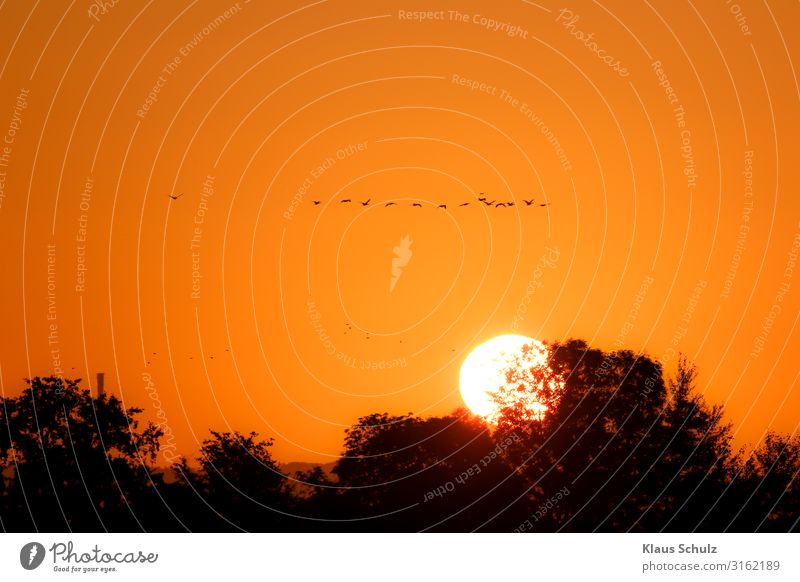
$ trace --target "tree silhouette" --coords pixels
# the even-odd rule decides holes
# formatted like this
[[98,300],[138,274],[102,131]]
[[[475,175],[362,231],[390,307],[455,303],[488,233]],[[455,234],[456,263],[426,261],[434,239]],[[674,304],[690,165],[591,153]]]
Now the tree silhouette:
[[797,531],[800,514],[800,437],[783,435],[770,431],[762,441],[740,465],[739,479],[735,480],[732,487],[737,494],[736,517],[730,529],[738,531],[767,531],[774,532]]
[[[550,346],[549,367],[565,381],[557,402],[548,402],[548,413],[539,416],[527,414],[514,407],[504,410],[497,426],[500,433],[512,431],[525,436],[511,451],[514,465],[524,467],[523,474],[528,483],[530,502],[539,507],[563,489],[570,491],[532,525],[535,530],[596,531],[650,531],[664,529],[686,530],[696,528],[694,504],[707,502],[709,495],[721,493],[730,470],[729,444],[731,439],[729,427],[720,424],[721,408],[709,408],[692,391],[695,370],[682,359],[677,378],[666,386],[660,365],[648,357],[625,350],[607,353],[591,348],[578,339]],[[502,393],[520,389],[513,384],[501,390],[497,400],[511,397]],[[678,512],[684,517],[676,521]]]
[[185,485],[193,489],[203,497],[208,509],[219,518],[213,526],[223,529],[239,529],[249,531],[270,531],[279,529],[284,519],[283,513],[288,509],[290,493],[286,479],[271,456],[269,449],[273,444],[272,439],[260,440],[255,432],[244,435],[238,432],[218,432],[211,430],[211,437],[203,441],[198,459],[200,471],[193,471],[184,460],[178,468]]
[[162,481],[162,474],[153,468],[162,431],[149,422],[141,431],[136,416],[141,412],[140,408],[124,408],[114,395],[93,399],[88,390],[80,390],[77,380],[63,380],[57,377],[34,377],[18,398],[1,398],[0,421],[3,435],[0,439],[0,463],[8,480],[3,495],[3,525],[8,530],[84,531],[156,529],[147,508],[158,503],[153,487]]
[[[653,507],[648,507],[637,526],[650,532],[654,529],[670,531],[721,531],[730,520],[725,503],[716,503],[726,492],[727,484],[736,469],[739,457],[731,451],[732,441],[731,425],[722,422],[723,410],[721,406],[709,406],[695,390],[696,367],[681,355],[676,374],[669,382],[663,417],[653,432],[653,436],[661,443],[658,460],[648,473],[647,482],[659,495]],[[653,511],[664,516],[650,519]]]
[[505,373],[506,385],[490,395],[500,413],[490,415],[490,420],[503,425],[525,426],[542,419],[545,413],[556,405],[563,394],[565,387],[562,377],[548,365],[548,347],[537,342],[523,345],[520,353],[511,357]]
[[366,415],[345,432],[342,454],[329,474],[319,467],[286,476],[271,455],[272,440],[253,433],[211,431],[193,462],[182,458],[168,469],[155,466],[163,432],[151,423],[139,426],[140,408],[125,408],[115,396],[94,397],[75,380],[33,377],[19,396],[0,398],[0,528],[5,531],[619,531],[796,531],[800,514],[800,437],[770,432],[751,450],[734,450],[731,425],[723,420],[723,408],[707,404],[696,388],[697,369],[681,356],[674,375],[666,379],[659,361],[627,350],[604,352],[576,339],[523,351],[506,375],[506,385],[494,395],[501,408],[493,424],[462,409],[438,418],[378,413]]
[[394,416],[384,413],[364,417],[346,433],[344,453],[333,470],[340,488],[341,515],[364,519],[352,524],[353,529],[411,531],[430,528],[439,531],[462,531],[480,528],[500,528],[507,499],[519,493],[522,484],[516,477],[514,470],[506,464],[504,455],[507,445],[499,448],[485,423],[462,409],[449,416],[422,419],[413,415]]

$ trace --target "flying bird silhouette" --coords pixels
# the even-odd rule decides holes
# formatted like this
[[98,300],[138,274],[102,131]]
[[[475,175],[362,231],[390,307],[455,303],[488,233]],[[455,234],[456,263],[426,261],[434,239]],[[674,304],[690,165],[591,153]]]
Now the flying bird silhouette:
[[437,207],[439,208],[444,209],[448,209],[447,208],[446,204],[442,204]]
[[422,204],[420,203],[412,203],[412,206],[417,207],[422,207]]
[[462,206],[461,207],[469,205],[469,202],[466,202],[461,204],[458,206]]
[[535,199],[527,200],[523,199],[523,200],[527,206],[531,206],[533,204],[534,200]]
[[313,204],[315,205],[319,205],[320,203],[321,202],[317,200],[313,200]]
[[506,203],[498,203],[494,206],[497,208],[502,207],[506,207]]
[[549,203],[543,203],[539,204],[540,207],[544,207],[549,205]]
[[183,193],[177,195],[169,194],[168,193],[168,197],[172,199],[172,200],[176,200],[182,196],[183,196]]
[[495,201],[492,201],[490,202],[484,199],[485,200],[482,200],[483,203],[488,206],[492,206],[493,205]]
[[394,202],[389,202],[384,206],[389,206],[396,205],[396,203]]
[[352,201],[349,199],[344,199],[339,202],[341,203],[349,203]]
[[371,198],[361,202],[362,206],[368,206],[371,200]]

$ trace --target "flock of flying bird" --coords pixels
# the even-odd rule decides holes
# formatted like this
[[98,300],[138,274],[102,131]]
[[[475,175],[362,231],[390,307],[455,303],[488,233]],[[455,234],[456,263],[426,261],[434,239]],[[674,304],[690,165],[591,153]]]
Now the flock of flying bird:
[[[477,197],[477,202],[484,204],[486,206],[498,208],[505,207],[511,207],[515,206],[515,202],[511,201],[503,202],[499,202],[495,200],[489,201],[485,196]],[[535,199],[523,199],[524,204],[529,207],[531,206],[546,207],[550,203],[535,203]],[[355,201],[366,207],[371,204],[371,197],[365,201]],[[176,200],[181,197],[183,193],[176,195],[168,193],[169,199]],[[341,204],[352,203],[352,199],[343,199],[339,201]],[[384,204],[385,207],[398,205],[398,203],[391,201]],[[411,207],[421,207],[424,205],[419,202],[412,202]],[[447,210],[447,204],[440,204],[436,207]],[[458,205],[460,207],[470,206],[470,202],[465,202]],[[313,200],[313,204],[316,206],[321,204],[321,200]]]
[[[477,203],[481,203],[486,206],[498,208],[516,206],[514,201],[500,202],[493,200],[489,201],[485,196],[477,197]],[[533,206],[544,207],[549,205],[549,203],[535,203],[535,199],[523,199],[522,201],[527,206]],[[355,201],[365,207],[371,205],[371,197],[365,201]],[[353,199],[343,199],[339,201],[342,204],[353,203]],[[411,207],[421,207],[424,205],[420,202],[412,202]],[[384,206],[392,206],[399,204],[396,202],[390,201],[385,203]],[[440,204],[436,207],[447,210],[447,204]],[[460,207],[470,206],[470,202],[465,202],[458,205]],[[312,200],[314,206],[322,204],[320,200]]]

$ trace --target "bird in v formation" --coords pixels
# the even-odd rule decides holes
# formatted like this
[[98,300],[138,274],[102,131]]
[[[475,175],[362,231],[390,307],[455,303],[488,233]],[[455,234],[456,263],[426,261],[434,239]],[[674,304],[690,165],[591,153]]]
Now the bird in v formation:
[[[506,202],[499,202],[496,200],[487,200],[486,197],[481,197],[477,200],[487,206],[493,206],[496,208],[507,208],[517,205],[512,199]],[[530,200],[522,199],[526,206],[537,206],[542,207],[551,205],[547,202],[541,204],[534,204],[534,200],[532,197]],[[358,203],[362,206],[369,206],[373,198],[369,198]],[[421,208],[424,206],[421,202],[412,202],[410,206]],[[347,204],[353,201],[349,197],[339,201],[340,204]],[[447,210],[447,204],[436,204],[435,206],[443,210]],[[398,202],[388,202],[383,206],[397,206]],[[462,202],[459,207],[469,206],[470,202]],[[320,200],[313,200],[315,207],[320,204]]]
[[[514,201],[499,202],[496,200],[488,200],[484,195],[477,197],[477,201],[482,203],[486,206],[490,207],[501,208],[512,207],[516,205]],[[549,206],[549,203],[543,203],[535,204],[535,199],[521,199],[527,207],[533,206],[544,207]],[[363,201],[358,201],[363,207],[368,207],[373,199],[369,198]],[[383,205],[386,207],[399,205],[394,201],[389,201]],[[411,207],[423,207],[423,203],[419,202],[412,202]],[[351,203],[353,200],[348,198],[338,201],[342,204]],[[437,208],[447,210],[447,204],[437,204]],[[464,202],[457,205],[460,207],[470,206],[470,202]],[[322,202],[318,200],[312,200],[314,206],[318,205]],[[176,199],[177,197],[170,195],[171,198]]]

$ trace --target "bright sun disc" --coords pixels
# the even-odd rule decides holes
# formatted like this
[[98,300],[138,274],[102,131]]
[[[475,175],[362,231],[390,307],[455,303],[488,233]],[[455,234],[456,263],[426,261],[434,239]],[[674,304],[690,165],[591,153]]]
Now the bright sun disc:
[[[507,381],[509,370],[513,370],[515,376],[524,377],[526,370],[549,370],[547,362],[547,348],[543,343],[529,337],[518,335],[502,335],[493,338],[473,349],[463,362],[460,372],[460,389],[462,398],[469,409],[475,414],[491,422],[495,422],[501,406],[495,401],[492,395],[502,388],[509,386]],[[548,408],[543,404],[531,398],[531,394],[535,394],[535,386],[534,389],[527,392],[528,406],[534,417],[541,414]],[[527,345],[532,346],[528,351],[523,348]]]

